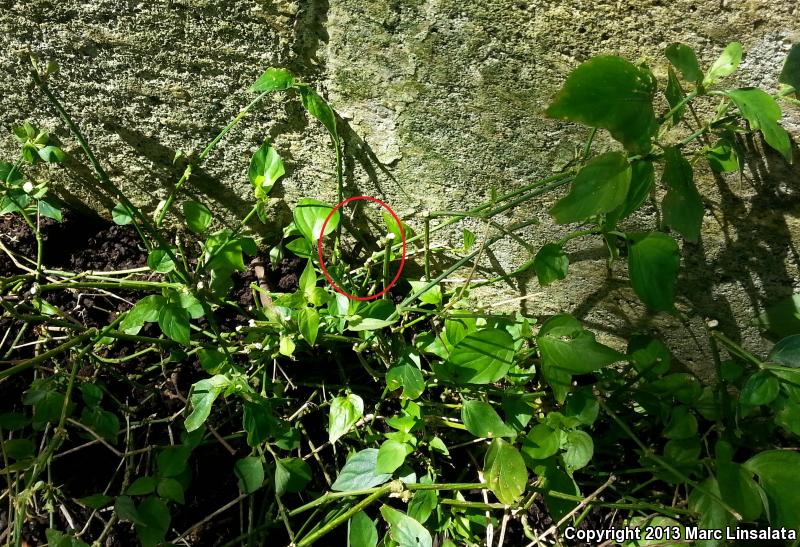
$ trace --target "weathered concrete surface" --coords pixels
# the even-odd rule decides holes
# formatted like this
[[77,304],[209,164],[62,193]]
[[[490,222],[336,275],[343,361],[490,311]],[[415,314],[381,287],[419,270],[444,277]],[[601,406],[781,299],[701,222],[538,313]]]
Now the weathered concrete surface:
[[[747,55],[739,81],[775,89],[777,73],[790,44],[798,39],[799,8],[794,0],[559,1],[357,0],[250,1],[202,0],[26,2],[0,0],[0,124],[5,135],[12,124],[29,118],[59,135],[78,161],[52,175],[64,195],[106,211],[109,205],[55,113],[32,86],[20,57],[30,50],[62,65],[52,82],[114,178],[138,203],[151,209],[180,174],[172,159],[176,149],[197,152],[250,98],[245,89],[266,66],[286,66],[321,89],[341,115],[347,143],[347,192],[382,196],[406,217],[426,209],[461,208],[487,199],[493,186],[501,192],[548,175],[566,165],[588,133],[584,129],[543,119],[542,110],[572,67],[596,53],[611,53],[648,62],[662,77],[665,70],[664,47],[675,40],[694,46],[707,66],[730,40],[743,41]],[[498,307],[519,307],[532,314],[573,311],[612,340],[635,331],[657,329],[685,361],[703,368],[708,362],[701,317],[717,317],[728,334],[758,351],[766,346],[749,322],[758,308],[800,288],[798,261],[800,178],[771,153],[763,160],[753,160],[748,175],[717,180],[706,171],[697,177],[708,205],[702,243],[686,247],[680,298],[689,322],[647,315],[624,282],[625,268],[617,264],[609,278],[600,241],[570,243],[571,275],[567,281],[542,289],[530,275],[479,297],[486,306],[523,295],[524,299]],[[249,154],[269,135],[287,161],[289,176],[275,192],[275,221],[286,220],[287,206],[303,195],[335,199],[332,152],[318,123],[307,123],[297,101],[275,97],[237,128],[205,165],[188,190],[231,218],[242,215],[252,205],[246,171]],[[532,250],[566,232],[549,221],[545,211],[558,197],[551,194],[506,216],[513,221],[538,216],[542,224],[525,234]],[[515,243],[498,244],[483,265],[509,270],[528,259],[531,251]],[[652,206],[627,226],[646,228],[655,222]],[[800,135],[797,110],[787,114],[786,126]],[[0,152],[8,157],[15,143],[3,137]],[[596,149],[613,145],[601,136]]]

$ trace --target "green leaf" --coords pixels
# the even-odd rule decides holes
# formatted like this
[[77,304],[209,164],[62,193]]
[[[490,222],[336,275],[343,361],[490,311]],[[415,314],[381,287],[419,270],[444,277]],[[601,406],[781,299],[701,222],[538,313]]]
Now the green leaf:
[[794,88],[796,96],[800,96],[800,44],[794,44],[790,50],[779,77],[779,82],[792,86]]
[[491,405],[485,402],[476,400],[468,400],[463,402],[461,412],[462,421],[469,432],[475,436],[484,438],[503,437],[512,437],[516,436],[516,431],[503,422],[503,421]]
[[438,496],[435,491],[427,490],[419,490],[414,493],[414,496],[409,504],[408,511],[408,515],[423,524],[427,521],[431,514],[435,511],[439,504]]
[[165,448],[158,454],[157,461],[157,475],[162,478],[173,477],[177,477],[182,474],[187,470],[188,462],[191,452],[191,447],[186,445],[173,445]]
[[44,161],[48,163],[62,163],[66,158],[66,154],[59,147],[51,145],[46,146],[38,150],[38,154],[40,158]]
[[541,327],[536,340],[542,361],[542,370],[545,378],[553,388],[559,401],[563,401],[571,382],[571,376],[577,374],[586,374],[620,360],[624,357],[619,352],[597,342],[593,333],[584,329],[576,319],[569,315],[563,314],[548,319]]
[[129,496],[117,496],[114,509],[117,516],[121,521],[127,521],[139,525],[145,523],[140,517],[134,502]]
[[590,435],[583,431],[578,430],[574,430],[569,432],[565,435],[563,448],[565,451],[562,456],[565,468],[569,474],[586,466],[592,458],[594,447],[593,441]]
[[137,509],[138,516],[142,524],[135,524],[137,534],[141,542],[143,547],[154,547],[163,543],[171,520],[169,511],[165,503],[156,497],[149,497],[142,502]]
[[127,225],[133,222],[134,218],[134,214],[126,205],[122,203],[118,203],[112,210],[112,218],[115,223],[119,225]]
[[2,443],[3,448],[7,456],[15,460],[21,460],[29,458],[33,456],[36,449],[34,443],[29,439],[21,438],[19,439],[10,439],[3,442]]
[[413,349],[408,348],[400,357],[397,363],[388,370],[385,378],[388,389],[392,390],[396,390],[402,387],[403,391],[403,397],[410,399],[416,399],[424,392],[426,385],[424,378],[420,369],[420,357]]
[[338,397],[333,399],[330,406],[329,417],[329,442],[333,443],[349,431],[362,416],[364,407],[362,398],[357,395],[351,393],[345,397]]
[[675,240],[668,235],[658,232],[641,234],[629,234],[630,242],[628,264],[631,286],[645,305],[653,311],[669,311],[673,309],[675,285],[680,264],[680,256],[678,246]]
[[664,430],[663,434],[666,438],[673,439],[686,439],[692,437],[697,434],[698,429],[698,425],[696,417],[690,411],[687,406],[678,406],[672,410],[669,421]]
[[89,545],[78,539],[53,529],[47,529],[45,533],[48,547],[89,547]]
[[311,468],[302,458],[293,457],[276,460],[275,483],[276,495],[281,496],[285,493],[292,493],[301,492],[311,479],[312,475]]
[[[693,489],[689,496],[688,502],[690,510],[700,515],[698,526],[705,529],[717,529],[722,530],[733,522],[733,518],[724,507],[717,501],[722,498],[717,480],[711,477],[701,483],[698,488]],[[698,543],[698,546],[709,547],[716,547],[716,543],[707,542],[703,544]]]
[[353,455],[346,463],[331,487],[335,491],[350,491],[371,488],[382,484],[386,482],[391,478],[391,474],[385,473],[377,473],[376,469],[377,465],[378,449],[371,448],[362,450]]
[[288,70],[279,68],[269,68],[263,72],[249,90],[256,92],[269,92],[285,90],[294,86],[294,77]]
[[375,472],[381,474],[391,474],[401,466],[405,460],[407,453],[406,444],[393,440],[387,440],[381,446],[378,452],[376,467]]
[[339,222],[341,213],[337,210],[332,216],[326,227],[323,235],[322,228],[325,220],[332,210],[332,206],[328,205],[321,201],[311,198],[302,198],[297,204],[293,212],[294,222],[297,228],[307,241],[313,244],[315,253],[317,240],[322,236],[330,233],[335,229]]
[[725,48],[718,59],[714,63],[707,72],[702,84],[706,87],[713,85],[720,79],[725,77],[735,72],[742,59],[742,47],[740,43],[736,42],[732,42]]
[[585,387],[573,392],[568,399],[564,410],[564,414],[569,417],[576,417],[583,425],[591,426],[597,418],[599,413],[599,404],[592,392],[591,388]]
[[762,370],[749,377],[742,388],[739,399],[742,404],[754,406],[770,404],[777,396],[780,389],[779,380],[768,371]]
[[82,505],[91,509],[100,509],[105,507],[109,505],[115,499],[112,497],[107,495],[101,494],[96,494],[75,500]]
[[349,547],[376,547],[379,539],[377,528],[374,523],[364,511],[360,511],[353,516],[348,522],[348,537]]
[[738,464],[717,458],[717,474],[718,484],[722,499],[741,514],[745,521],[755,521],[761,514],[763,505],[759,489],[752,477],[752,472]]
[[275,184],[286,172],[281,157],[268,141],[260,146],[252,156],[248,172],[248,176],[251,184],[254,188],[256,198],[262,200],[266,198]]
[[766,142],[783,156],[787,162],[792,163],[792,155],[791,142],[788,134],[785,129],[778,124],[782,114],[780,107],[774,98],[762,90],[755,88],[742,88],[726,92],[739,109],[741,114],[750,124],[752,128],[760,130]]
[[270,406],[263,401],[259,400],[258,402],[244,402],[243,417],[243,427],[247,433],[247,442],[249,446],[255,447],[268,439],[273,432],[276,426],[276,420],[271,411]]
[[334,142],[338,144],[338,136],[335,117],[333,110],[324,99],[313,90],[310,86],[304,84],[298,86],[301,96],[301,101],[306,110],[323,124],[330,134]]
[[671,63],[683,76],[685,80],[692,82],[698,82],[703,78],[703,74],[700,68],[697,57],[694,50],[690,46],[680,43],[673,43],[666,48],[665,54]]
[[[773,347],[767,359],[768,362],[773,363],[787,367],[800,369],[800,335],[791,335],[781,340],[777,343]],[[774,371],[777,373],[782,371]]]
[[631,179],[631,167],[625,155],[618,152],[609,152],[596,157],[589,161],[574,178],[569,194],[557,202],[549,211],[559,224],[563,224],[583,221],[592,216],[612,211],[623,203],[627,196]]
[[312,295],[316,286],[317,278],[311,259],[309,260],[306,265],[299,279],[299,289],[305,294],[307,298]]
[[767,331],[767,333],[780,338],[795,334],[800,334],[800,294],[796,294],[787,297],[768,307],[756,320],[759,327]]
[[171,256],[166,250],[160,249],[155,249],[149,253],[147,260],[147,266],[152,270],[159,273],[169,273],[175,269],[175,264]]
[[211,211],[203,203],[195,201],[188,201],[183,203],[182,207],[187,226],[193,232],[197,234],[202,234],[207,230],[213,219]]
[[138,334],[145,322],[157,322],[160,310],[166,304],[166,300],[163,296],[157,295],[149,295],[137,302],[128,312],[120,324],[120,330],[128,334]]
[[0,161],[0,181],[5,182],[10,185],[17,185],[23,182],[23,179],[19,170],[11,163]]
[[157,492],[160,497],[181,504],[185,504],[184,490],[182,485],[178,480],[170,478],[166,478],[159,481],[157,488]]
[[[436,306],[442,303],[442,296],[441,285],[435,284],[419,295],[419,300],[423,303],[430,304]],[[413,292],[416,293],[430,284],[426,281],[415,281],[409,280]]]
[[239,481],[239,487],[242,492],[246,494],[250,494],[258,490],[264,482],[265,474],[263,464],[260,457],[254,456],[250,456],[238,460],[234,466],[234,471]]
[[161,308],[159,313],[158,320],[159,325],[163,333],[171,339],[183,345],[189,345],[190,341],[190,317],[187,311],[179,305],[174,303],[168,303]]
[[40,199],[37,203],[39,214],[44,217],[50,218],[55,220],[58,222],[62,222],[62,213],[60,208],[44,199]]
[[185,420],[185,426],[188,432],[196,430],[204,424],[209,415],[214,401],[230,383],[227,377],[223,375],[217,375],[197,382],[193,385],[190,397],[192,412]]
[[616,223],[626,218],[639,208],[649,195],[654,181],[654,169],[652,161],[636,160],[631,163],[631,179],[627,195],[622,205],[621,205],[613,211],[607,214],[605,225],[607,229],[612,230]]
[[672,125],[674,126],[678,124],[681,120],[685,111],[685,105],[681,105],[681,102],[685,99],[685,94],[675,73],[670,66],[668,73],[668,82],[665,91],[665,95],[671,112],[672,110]]
[[681,233],[687,241],[694,242],[698,240],[703,219],[704,209],[701,197],[694,183],[692,166],[675,147],[670,147],[665,152],[665,165],[662,177],[662,183],[669,189],[662,202],[664,224]]
[[572,120],[593,127],[608,129],[613,137],[622,143],[630,153],[647,153],[651,146],[651,139],[658,127],[652,104],[657,85],[652,73],[645,68],[640,68],[617,56],[597,56],[585,62],[572,72],[546,112],[549,117]]
[[525,491],[528,478],[528,473],[523,458],[514,446],[499,438],[494,438],[486,454],[484,462],[484,475],[488,483],[489,487],[501,503],[512,505]]
[[728,139],[724,138],[717,141],[713,147],[705,149],[705,155],[711,169],[717,172],[733,172],[741,170],[742,164],[736,148]]
[[495,382],[504,377],[513,364],[514,348],[514,341],[510,334],[504,330],[490,328],[471,333],[454,346],[449,359],[445,364],[444,370],[458,383],[487,384]]
[[308,343],[309,345],[314,346],[318,333],[320,322],[320,317],[318,312],[312,308],[306,307],[298,310],[297,315],[298,326],[301,334]]
[[800,476],[797,472],[800,467],[800,454],[792,451],[772,450],[759,453],[743,464],[744,468],[758,476],[760,485],[765,492],[769,502],[769,519],[773,526],[781,526],[794,529],[800,528]]
[[427,529],[414,519],[401,512],[394,509],[384,504],[380,510],[383,517],[390,526],[389,536],[398,544],[398,547],[432,547],[433,541],[431,536]]
[[554,429],[548,425],[540,423],[533,426],[528,434],[523,441],[522,450],[523,454],[534,460],[543,460],[557,453],[560,447],[561,431]]
[[557,280],[563,279],[567,276],[569,263],[569,259],[563,251],[561,245],[554,243],[548,243],[543,246],[535,256],[533,265],[540,285],[546,286]]

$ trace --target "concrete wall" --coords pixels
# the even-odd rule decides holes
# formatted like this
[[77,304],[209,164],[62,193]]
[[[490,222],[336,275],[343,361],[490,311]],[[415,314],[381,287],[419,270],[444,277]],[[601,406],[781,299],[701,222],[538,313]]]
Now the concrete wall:
[[[729,41],[740,40],[747,51],[739,82],[776,88],[776,77],[791,42],[799,40],[800,9],[793,0],[589,0],[465,2],[461,0],[235,0],[85,0],[24,2],[0,0],[0,125],[5,135],[12,124],[29,119],[54,131],[78,160],[51,174],[64,196],[106,212],[109,204],[53,110],[31,85],[23,58],[29,50],[62,66],[51,82],[86,133],[114,180],[139,204],[151,209],[179,176],[181,167],[171,165],[175,150],[198,151],[251,98],[245,89],[266,66],[286,66],[319,88],[341,116],[347,144],[347,193],[368,193],[385,199],[404,217],[427,209],[460,208],[486,200],[493,186],[502,192],[562,169],[588,134],[583,128],[544,119],[540,114],[571,68],[594,54],[609,53],[647,62],[662,77],[666,70],[663,48],[675,40],[695,46],[704,64],[709,64]],[[480,296],[485,305],[524,295],[515,305],[532,314],[573,311],[610,339],[636,331],[658,330],[688,364],[703,367],[709,360],[703,339],[702,316],[718,318],[727,333],[759,350],[766,347],[749,322],[758,308],[798,289],[799,177],[770,152],[764,160],[753,158],[746,176],[720,179],[701,169],[697,177],[708,206],[701,244],[687,246],[680,299],[696,306],[688,323],[648,315],[624,283],[625,267],[615,266],[609,277],[601,241],[570,244],[571,274],[567,281],[542,289],[530,275]],[[201,198],[230,218],[242,215],[252,204],[246,174],[249,155],[269,135],[287,162],[289,175],[275,192],[272,215],[276,222],[286,221],[289,205],[303,195],[335,200],[332,152],[321,127],[306,120],[297,101],[275,97],[237,128],[194,178],[187,194]],[[509,221],[539,216],[541,224],[524,235],[532,249],[565,233],[545,215],[556,195],[508,214]],[[528,259],[531,252],[516,243],[499,244],[490,255],[492,266],[507,269]],[[641,228],[654,225],[652,207],[628,225]],[[797,110],[787,113],[786,127],[800,135]],[[0,151],[6,157],[14,152],[11,136],[0,138]],[[596,149],[613,146],[607,138],[599,138]]]

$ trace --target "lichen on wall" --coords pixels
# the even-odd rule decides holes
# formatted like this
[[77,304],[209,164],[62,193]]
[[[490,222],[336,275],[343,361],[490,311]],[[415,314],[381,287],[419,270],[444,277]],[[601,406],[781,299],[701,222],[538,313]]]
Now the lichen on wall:
[[[31,51],[62,66],[51,82],[89,138],[112,177],[140,205],[151,211],[179,177],[183,166],[172,162],[177,150],[196,154],[251,97],[246,88],[266,66],[286,66],[321,90],[339,114],[345,142],[347,193],[372,194],[386,200],[417,229],[424,210],[462,209],[488,199],[493,189],[503,192],[554,173],[571,161],[587,136],[586,129],[545,119],[541,112],[570,70],[594,54],[616,54],[649,64],[659,76],[665,75],[664,47],[675,40],[692,45],[707,65],[730,40],[741,40],[747,53],[740,72],[741,83],[776,88],[775,77],[800,21],[794,0],[563,1],[349,0],[154,1],[76,0],[67,3],[0,0],[0,82],[0,118],[4,134],[25,118],[47,127],[64,142],[74,161],[52,175],[63,197],[106,214],[113,202],[100,191],[82,156],[53,110],[30,84],[24,56]],[[690,317],[649,316],[626,285],[624,264],[607,265],[601,240],[570,243],[571,275],[566,281],[542,289],[530,274],[475,295],[481,304],[545,315],[560,311],[575,312],[613,344],[635,331],[653,331],[666,338],[683,360],[702,368],[709,358],[703,339],[703,320],[716,317],[727,333],[757,350],[767,347],[750,321],[758,308],[798,289],[798,172],[767,151],[764,161],[753,156],[743,177],[716,178],[701,167],[697,178],[706,201],[706,217],[701,244],[684,246],[684,272],[678,301]],[[269,136],[286,160],[288,176],[273,194],[271,228],[287,221],[289,208],[302,195],[335,200],[333,153],[324,131],[306,118],[296,99],[273,97],[235,129],[191,180],[186,196],[206,201],[228,221],[244,214],[252,203],[246,173],[249,155]],[[505,222],[537,217],[541,222],[523,234],[523,242],[506,241],[492,248],[477,274],[513,270],[545,242],[560,238],[566,231],[552,223],[545,211],[559,196],[549,195],[504,215]],[[655,210],[649,205],[627,227],[637,229],[655,225]],[[799,124],[797,110],[788,112],[784,125],[797,137]],[[11,137],[0,139],[0,152],[8,157],[14,146]],[[598,151],[616,146],[601,134],[594,147]],[[453,231],[436,241],[443,246],[458,239]],[[480,235],[484,228],[475,220],[465,223]]]

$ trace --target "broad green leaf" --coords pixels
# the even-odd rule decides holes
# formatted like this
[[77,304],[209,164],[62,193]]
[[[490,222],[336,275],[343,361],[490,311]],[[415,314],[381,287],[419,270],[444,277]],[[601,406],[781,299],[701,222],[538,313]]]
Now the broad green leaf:
[[298,326],[301,334],[308,343],[309,345],[314,346],[319,331],[320,319],[319,313],[313,308],[306,307],[298,310],[297,315]]
[[583,425],[591,426],[597,418],[599,413],[599,404],[592,392],[591,388],[585,387],[573,392],[568,399],[564,411],[565,416],[577,418]]
[[134,218],[134,214],[127,206],[122,203],[118,203],[112,210],[112,218],[115,223],[119,225],[127,225],[133,222]]
[[396,390],[402,387],[403,391],[403,396],[410,399],[416,399],[424,392],[426,385],[424,378],[420,369],[420,357],[414,350],[410,348],[403,353],[397,363],[388,370],[385,378],[387,387],[391,390]]
[[[687,544],[695,545],[699,547],[702,542],[697,543],[684,541],[685,529],[681,523],[668,517],[656,514],[652,516],[635,516],[625,523],[626,529],[630,529],[643,531],[640,539],[623,542],[621,547],[682,547]],[[667,529],[670,533],[677,532],[674,539],[670,535],[670,539],[665,541]],[[650,530],[650,536],[648,539],[646,530]],[[664,534],[658,540],[660,534]]]
[[45,533],[48,547],[89,547],[88,544],[76,538],[53,529],[47,529]]
[[[437,306],[442,303],[442,296],[441,285],[435,284],[419,295],[419,300],[423,303],[429,304]],[[416,293],[430,284],[426,281],[415,281],[409,280],[413,292]]]
[[663,435],[670,439],[684,439],[692,437],[697,434],[698,429],[698,425],[696,417],[690,411],[687,406],[678,406],[672,410],[669,421],[664,430]]
[[594,444],[590,435],[583,431],[578,430],[574,430],[567,433],[564,437],[564,441],[562,458],[567,472],[571,473],[586,466],[592,458],[594,448]]
[[379,299],[369,303],[365,306],[358,308],[358,314],[349,319],[347,329],[353,331],[378,330],[393,324],[397,319],[388,319],[396,312],[397,308],[391,301]]
[[128,312],[120,324],[120,330],[128,334],[139,334],[139,331],[145,323],[155,323],[158,319],[158,314],[167,302],[167,301],[162,295],[153,294],[146,296],[137,302]]
[[625,155],[617,152],[609,152],[596,157],[589,161],[574,178],[569,194],[557,202],[549,211],[559,224],[563,224],[583,221],[592,216],[612,211],[624,202],[628,193],[631,179],[631,167]]
[[158,322],[161,329],[164,334],[173,340],[184,345],[189,345],[190,341],[190,317],[188,312],[178,304],[172,303],[167,303],[159,311]]
[[131,522],[135,524],[143,524],[143,521],[140,517],[134,502],[129,496],[119,496],[116,498],[114,510],[119,520]]
[[638,67],[618,56],[597,56],[585,62],[572,72],[546,112],[549,117],[572,120],[593,127],[608,129],[613,137],[622,143],[630,153],[647,153],[651,146],[651,139],[658,127],[652,104],[657,85],[654,77],[648,69]]
[[758,476],[760,486],[765,492],[769,501],[769,520],[773,526],[782,526],[795,529],[800,528],[800,475],[797,471],[800,467],[800,453],[786,450],[772,450],[759,453],[743,464],[744,468]]
[[255,456],[251,456],[240,459],[234,464],[234,471],[239,481],[239,487],[242,492],[246,494],[250,494],[258,490],[264,482],[265,474],[263,464],[260,457]]
[[787,367],[800,369],[800,335],[791,335],[781,340],[777,343],[773,347],[767,359],[768,362],[773,363]]
[[340,219],[340,213],[338,210],[332,215],[330,220],[325,227],[325,231],[323,235],[322,231],[325,220],[331,212],[332,206],[328,205],[321,201],[311,198],[302,198],[297,204],[293,213],[295,225],[308,242],[312,243],[314,247],[313,252],[316,252],[316,243],[319,238],[332,232],[338,224]]
[[55,220],[58,222],[62,222],[62,213],[60,208],[46,200],[40,199],[37,203],[39,214],[44,217],[50,218]]
[[769,334],[778,338],[782,338],[795,334],[800,334],[800,294],[795,294],[791,296],[783,299],[768,307],[756,320],[759,327],[765,330]]
[[152,270],[159,273],[169,273],[175,269],[175,264],[169,253],[163,249],[155,249],[149,253],[147,260],[147,266]]
[[316,286],[317,278],[311,259],[306,264],[306,265],[299,279],[299,288],[307,297],[311,295]]
[[201,301],[197,299],[194,295],[187,291],[176,292],[170,293],[170,297],[173,302],[177,302],[179,306],[187,311],[191,319],[198,319],[204,316],[205,312]]
[[378,452],[376,467],[375,472],[381,474],[391,474],[403,464],[407,454],[406,444],[393,440],[387,440],[381,446]]
[[527,456],[534,460],[543,460],[557,453],[560,447],[561,431],[552,428],[548,425],[541,423],[533,426],[527,436],[524,438],[521,450]]
[[703,78],[703,74],[700,68],[697,57],[694,50],[690,46],[680,43],[672,43],[666,49],[665,54],[671,63],[683,76],[685,80],[692,82],[698,82]]
[[279,459],[276,461],[275,482],[276,495],[281,496],[287,492],[292,493],[301,492],[311,479],[312,475],[311,468],[302,458],[293,457],[289,458]]
[[29,458],[33,456],[36,449],[35,444],[29,439],[22,438],[18,439],[10,439],[2,442],[3,448],[7,456],[15,460],[20,460]]
[[158,455],[157,460],[157,475],[162,478],[167,477],[177,477],[183,474],[187,470],[188,460],[191,454],[191,447],[187,445],[173,445],[163,449]]
[[[733,522],[733,518],[724,507],[717,501],[722,498],[717,480],[712,476],[701,483],[698,488],[694,488],[690,494],[688,500],[689,509],[694,512],[700,515],[698,525],[701,528],[722,530]],[[720,543],[712,542],[698,542],[698,547],[715,547]]]
[[670,67],[668,71],[668,82],[665,91],[665,96],[672,113],[671,118],[673,126],[677,125],[682,118],[685,111],[685,105],[681,105],[681,101],[686,97],[673,69]]
[[59,147],[52,145],[47,145],[38,150],[38,154],[40,158],[44,161],[48,163],[62,163],[66,158],[66,154]]
[[75,500],[82,505],[89,508],[94,509],[100,509],[108,506],[115,499],[111,496],[100,494],[96,494]]
[[398,545],[398,547],[433,547],[433,540],[428,530],[417,521],[403,513],[392,508],[387,505],[383,505],[380,510],[381,514],[390,527],[389,535]]
[[170,478],[166,478],[158,481],[157,491],[158,495],[162,498],[181,504],[185,504],[184,488],[178,480]]
[[581,495],[579,488],[571,476],[566,473],[551,460],[547,460],[541,465],[537,465],[534,471],[539,477],[544,477],[544,483],[540,485],[544,490],[544,500],[550,516],[555,520],[559,520],[565,516],[578,505],[577,501],[568,500],[550,495],[549,492],[559,492],[579,496]]
[[384,483],[391,479],[391,474],[385,473],[377,473],[376,468],[379,449],[370,448],[362,450],[349,458],[331,487],[335,491],[349,491],[358,490],[375,487]]
[[269,68],[262,73],[250,89],[255,92],[269,92],[285,90],[294,86],[294,77],[288,70],[279,68]]
[[787,57],[779,77],[779,82],[793,87],[795,91],[795,96],[800,96],[800,43],[793,45]]
[[676,241],[668,235],[658,232],[641,234],[629,234],[630,241],[628,263],[631,286],[645,305],[653,311],[671,311],[674,307],[674,294],[676,281],[680,263],[680,255]]
[[195,201],[188,201],[183,203],[182,207],[187,226],[193,232],[197,234],[201,234],[205,232],[211,223],[213,218],[210,210],[203,203]]
[[720,79],[725,77],[735,72],[742,59],[742,47],[740,43],[736,42],[732,42],[725,48],[718,59],[714,63],[707,72],[702,84],[706,87],[713,85]]
[[494,438],[485,457],[483,471],[489,487],[501,503],[512,505],[525,491],[528,478],[528,472],[522,457],[514,446],[499,438]]
[[556,315],[548,320],[541,327],[536,340],[541,357],[544,377],[553,388],[559,401],[563,401],[571,382],[571,375],[588,373],[618,361],[624,357],[618,352],[597,342],[593,333],[584,329],[576,319],[569,315]]
[[778,379],[768,371],[762,370],[749,377],[742,388],[739,399],[742,404],[756,406],[769,404],[777,397],[780,387]]
[[728,139],[724,138],[717,141],[713,147],[705,149],[705,155],[711,169],[717,172],[733,172],[741,170],[742,166],[740,158],[736,148]]
[[722,499],[741,514],[745,521],[755,521],[761,514],[763,505],[759,489],[752,477],[752,472],[747,470],[739,464],[717,458],[717,480]]
[[682,155],[677,148],[671,147],[665,151],[665,165],[662,177],[662,183],[669,189],[662,202],[664,224],[681,233],[687,241],[694,242],[698,240],[703,219],[704,209],[701,197],[694,183],[692,166]]
[[190,400],[192,412],[185,420],[185,428],[190,432],[195,430],[202,426],[210,414],[213,403],[218,396],[229,386],[230,382],[226,376],[222,375],[215,375],[213,377],[201,380],[194,384],[191,391]]
[[332,400],[329,413],[329,442],[333,443],[349,431],[362,416],[364,407],[362,398],[357,395],[351,393],[345,397],[337,397]]
[[353,516],[348,522],[348,547],[376,547],[379,539],[377,528],[374,523],[364,511],[360,511]]
[[17,185],[23,182],[23,179],[19,170],[11,163],[0,161],[0,181],[8,183],[10,185]]
[[306,110],[314,117],[318,119],[328,131],[332,138],[334,143],[338,143],[338,136],[334,112],[327,102],[308,85],[298,85],[301,96],[301,101]]
[[485,402],[476,400],[463,401],[461,412],[462,421],[469,432],[478,437],[488,438],[499,437],[512,437],[516,436],[516,431],[512,428],[506,425],[491,405]]
[[631,163],[631,179],[627,195],[623,203],[613,211],[607,214],[604,225],[610,230],[621,220],[625,219],[641,206],[650,193],[654,180],[654,170],[653,161],[637,160]]
[[255,447],[268,439],[275,431],[277,427],[277,422],[272,413],[270,406],[263,400],[258,400],[253,402],[245,401],[243,411],[243,427],[247,434],[247,442],[249,446]]
[[312,258],[315,254],[316,250],[312,250],[310,242],[302,237],[293,240],[286,244],[286,249],[298,256],[302,258]]
[[419,490],[414,493],[414,496],[409,504],[408,511],[408,515],[423,524],[427,521],[430,516],[437,508],[439,500],[435,491],[427,490]]
[[780,126],[778,122],[782,115],[780,107],[774,98],[762,90],[755,88],[742,88],[726,92],[728,96],[732,99],[745,119],[749,122],[752,128],[760,130],[766,142],[783,156],[787,162],[792,163],[792,155],[791,142],[788,134],[784,128]]
[[454,346],[449,359],[444,365],[447,372],[457,383],[486,384],[495,382],[504,377],[513,364],[514,348],[514,341],[510,334],[504,330],[490,328],[477,331],[468,335]]
[[554,243],[548,243],[543,246],[535,256],[533,265],[540,285],[546,286],[554,281],[566,278],[568,272],[569,260],[567,256],[563,251],[561,245]]
[[169,510],[165,503],[156,497],[152,496],[145,499],[138,507],[137,511],[141,524],[135,523],[136,531],[143,547],[153,547],[163,544],[171,520]]
[[262,200],[266,198],[275,184],[286,172],[281,157],[268,141],[258,148],[252,157],[248,172],[249,179],[254,189],[256,199]]

